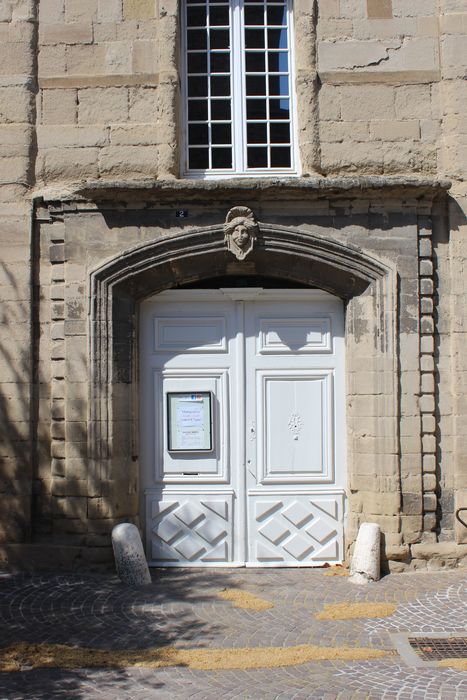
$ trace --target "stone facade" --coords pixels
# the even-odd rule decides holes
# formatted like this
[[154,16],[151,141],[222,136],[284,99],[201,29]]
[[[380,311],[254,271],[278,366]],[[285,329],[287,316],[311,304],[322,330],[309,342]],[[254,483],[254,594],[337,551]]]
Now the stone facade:
[[[11,561],[71,565],[101,563],[111,560],[110,531],[118,521],[139,522],[137,327],[139,300],[158,291],[198,280],[229,275],[268,275],[329,290],[346,300],[348,461],[349,471],[346,540],[350,548],[361,521],[378,522],[383,533],[385,558],[391,568],[454,565],[467,557],[467,529],[454,519],[456,508],[467,507],[467,289],[466,277],[467,141],[467,16],[464,0],[295,0],[294,7],[296,96],[301,177],[285,179],[182,180],[179,168],[179,3],[169,0],[0,0],[0,202],[2,333],[0,352],[0,557]],[[235,206],[249,206],[258,222],[257,242],[246,260],[235,260],[225,249],[223,228],[227,212]],[[177,210],[188,210],[189,218],[176,218]]]

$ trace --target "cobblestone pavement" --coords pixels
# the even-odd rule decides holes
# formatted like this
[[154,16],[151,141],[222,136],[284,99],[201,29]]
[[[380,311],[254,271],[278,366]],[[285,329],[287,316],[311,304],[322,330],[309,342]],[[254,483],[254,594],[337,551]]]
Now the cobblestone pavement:
[[[354,586],[346,578],[325,576],[325,570],[263,570],[247,569],[225,570],[174,570],[153,571],[153,585],[140,589],[127,589],[112,575],[0,573],[0,647],[18,641],[64,643],[112,649],[173,645],[180,647],[228,647],[287,646],[307,643],[325,646],[365,646],[394,649],[390,633],[397,632],[467,634],[467,572],[460,570],[398,574],[366,587]],[[139,668],[112,670],[85,669],[77,671],[31,670],[0,675],[0,698],[7,700],[51,700],[57,698],[94,700],[215,699],[301,700],[306,698],[363,700],[367,698],[413,700],[421,698],[467,700],[467,673],[442,668],[411,668],[396,654],[383,660],[359,662],[314,662],[287,668],[234,671],[196,671],[181,667],[151,670]],[[372,601],[396,602],[396,613],[389,618],[342,621],[317,621],[314,616],[326,604],[345,601],[355,602]],[[238,609],[216,596],[224,587],[242,588],[274,603],[273,609],[259,612]]]

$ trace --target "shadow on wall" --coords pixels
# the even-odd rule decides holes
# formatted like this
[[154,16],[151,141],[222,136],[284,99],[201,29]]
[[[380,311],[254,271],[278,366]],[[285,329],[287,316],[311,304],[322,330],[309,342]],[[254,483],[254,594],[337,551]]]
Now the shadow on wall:
[[31,499],[33,467],[31,456],[31,401],[30,390],[31,368],[30,345],[30,316],[29,305],[24,301],[19,302],[15,300],[22,297],[15,277],[4,263],[0,263],[0,270],[5,280],[5,287],[10,289],[8,300],[3,300],[0,309],[0,322],[2,330],[2,336],[0,344],[0,487],[1,507],[0,530],[0,542],[19,543],[27,541],[30,537]]

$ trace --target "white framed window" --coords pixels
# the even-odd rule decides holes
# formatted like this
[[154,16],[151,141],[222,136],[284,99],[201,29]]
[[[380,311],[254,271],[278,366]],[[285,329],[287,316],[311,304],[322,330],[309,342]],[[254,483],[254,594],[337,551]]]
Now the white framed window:
[[295,143],[295,112],[293,95],[292,16],[291,0],[182,0],[182,93],[184,114],[183,145],[183,173],[192,177],[218,177],[238,175],[295,175],[298,167]]

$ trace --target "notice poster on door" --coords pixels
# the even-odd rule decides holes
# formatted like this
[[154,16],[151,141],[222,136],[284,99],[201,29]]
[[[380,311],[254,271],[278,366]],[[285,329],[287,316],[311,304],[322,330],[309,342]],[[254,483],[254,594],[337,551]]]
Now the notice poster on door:
[[168,451],[182,451],[187,452],[212,450],[211,392],[198,392],[186,393],[172,392],[167,394],[168,436]]

